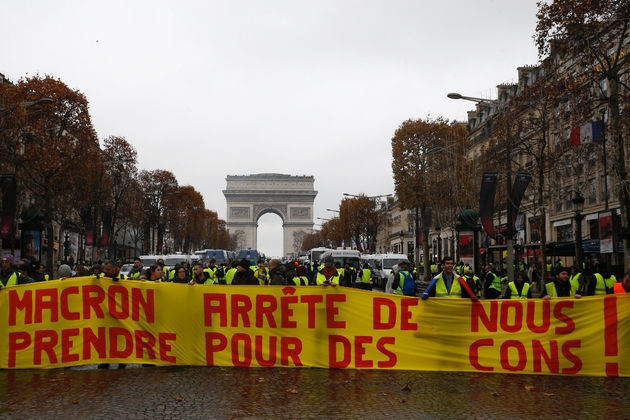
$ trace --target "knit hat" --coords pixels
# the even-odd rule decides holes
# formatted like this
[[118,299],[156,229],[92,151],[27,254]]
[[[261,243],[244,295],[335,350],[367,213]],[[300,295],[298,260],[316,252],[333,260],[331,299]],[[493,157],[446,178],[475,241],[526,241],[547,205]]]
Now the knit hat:
[[29,271],[31,270],[31,266],[27,264],[21,264],[18,268],[19,270],[24,271]]
[[296,269],[296,275],[299,276],[305,276],[307,272],[306,267],[304,266],[298,266]]
[[325,257],[323,261],[325,267],[329,267],[329,268],[334,266],[334,258],[330,255],[329,255]]
[[14,259],[13,255],[9,254],[5,254],[2,259],[2,261],[7,261],[12,265],[14,265]]
[[71,269],[68,265],[64,264],[60,266],[58,270],[59,277],[69,277],[71,274]]
[[247,270],[250,268],[250,263],[248,259],[243,258],[237,265]]
[[555,275],[557,275],[564,271],[569,272],[569,269],[566,267],[562,266],[558,266],[556,267],[555,268]]

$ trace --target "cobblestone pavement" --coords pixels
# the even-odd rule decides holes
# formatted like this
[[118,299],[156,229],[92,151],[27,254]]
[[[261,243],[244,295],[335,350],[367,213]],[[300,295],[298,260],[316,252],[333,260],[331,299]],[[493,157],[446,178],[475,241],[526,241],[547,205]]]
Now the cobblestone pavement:
[[475,418],[624,419],[630,416],[630,379],[400,371],[376,370],[336,370],[287,368],[145,367],[130,365],[126,370],[118,370],[114,364],[110,370],[97,370],[94,366],[49,370],[0,370],[0,419],[89,419],[93,418],[132,419],[154,418],[163,419],[196,418],[219,419],[375,419],[394,418],[398,419]]

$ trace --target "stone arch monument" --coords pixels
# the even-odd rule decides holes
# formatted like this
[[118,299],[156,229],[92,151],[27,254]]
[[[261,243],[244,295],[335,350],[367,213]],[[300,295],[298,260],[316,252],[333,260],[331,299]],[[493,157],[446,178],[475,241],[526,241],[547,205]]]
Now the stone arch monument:
[[313,204],[318,192],[314,190],[314,176],[295,176],[282,174],[267,173],[251,175],[227,175],[227,188],[223,192],[227,202],[227,227],[231,234],[237,234],[239,250],[248,248],[257,249],[257,230],[259,217],[267,213],[274,213],[282,219],[283,233],[283,255],[298,251],[295,246],[297,242],[301,243],[300,236],[313,231]]

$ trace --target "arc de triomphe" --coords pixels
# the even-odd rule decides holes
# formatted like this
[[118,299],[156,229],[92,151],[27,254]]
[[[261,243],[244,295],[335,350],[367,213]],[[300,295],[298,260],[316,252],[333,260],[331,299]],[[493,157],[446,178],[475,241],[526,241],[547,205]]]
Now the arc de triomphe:
[[257,249],[257,230],[259,217],[267,213],[274,213],[282,219],[283,225],[283,255],[300,250],[295,248],[295,244],[302,241],[299,237],[312,232],[313,226],[313,204],[318,192],[314,190],[314,176],[298,176],[271,173],[248,175],[227,175],[227,188],[223,192],[227,202],[227,227],[231,234],[237,234],[239,250],[248,248]]

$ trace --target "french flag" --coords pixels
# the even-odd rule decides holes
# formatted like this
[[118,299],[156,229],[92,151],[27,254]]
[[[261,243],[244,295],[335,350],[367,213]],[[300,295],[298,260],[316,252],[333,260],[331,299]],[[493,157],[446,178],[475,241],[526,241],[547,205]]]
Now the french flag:
[[572,128],[570,134],[570,144],[571,146],[583,144],[598,143],[605,141],[604,132],[604,120],[599,120],[588,124]]

